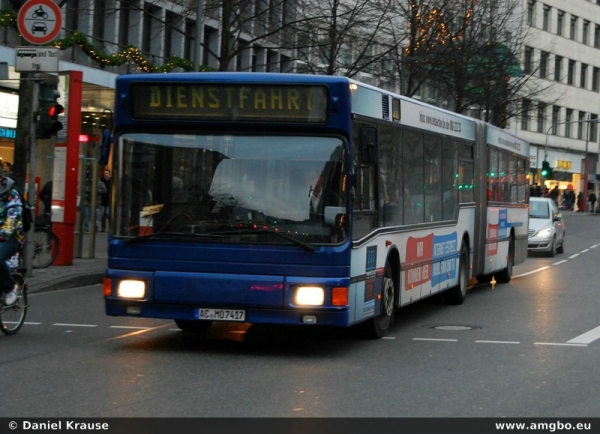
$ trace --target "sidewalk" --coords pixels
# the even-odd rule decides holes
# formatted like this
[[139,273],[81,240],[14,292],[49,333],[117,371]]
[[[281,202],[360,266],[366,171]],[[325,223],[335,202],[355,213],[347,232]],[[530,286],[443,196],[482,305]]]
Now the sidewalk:
[[598,210],[594,213],[588,211],[584,212],[574,211],[563,210],[559,209],[559,211],[563,216],[565,215],[582,217],[587,216],[600,216],[600,211],[598,211]]
[[26,277],[26,279],[30,293],[72,288],[82,286],[97,284],[102,284],[105,270],[107,267],[108,249],[108,237],[107,233],[97,232],[95,238],[95,247],[92,259],[89,255],[89,244],[91,235],[88,233],[84,234],[81,254],[82,258],[73,258],[73,265],[68,265],[56,266],[52,265],[44,269],[34,269],[32,277]]

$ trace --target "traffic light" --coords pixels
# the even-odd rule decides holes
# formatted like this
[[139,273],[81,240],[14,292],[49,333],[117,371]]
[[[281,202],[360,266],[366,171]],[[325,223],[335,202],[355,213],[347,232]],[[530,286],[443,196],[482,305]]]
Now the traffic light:
[[548,179],[552,179],[553,172],[553,168],[551,168],[549,162],[547,161],[543,161],[542,166],[541,174],[544,178]]
[[38,113],[36,133],[37,138],[46,139],[56,136],[57,132],[63,129],[63,124],[58,120],[58,116],[64,112],[64,107],[56,101],[60,96],[60,94],[54,85],[43,84],[40,86],[39,101],[39,108]]

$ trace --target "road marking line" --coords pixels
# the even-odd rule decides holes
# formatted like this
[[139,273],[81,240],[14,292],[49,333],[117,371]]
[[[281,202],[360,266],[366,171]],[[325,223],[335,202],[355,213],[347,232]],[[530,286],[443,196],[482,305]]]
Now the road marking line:
[[139,330],[151,329],[151,327],[130,326],[110,326],[110,328],[121,329],[141,329]]
[[413,338],[413,340],[424,341],[433,341],[452,342],[456,342],[459,340],[457,339],[445,339],[427,338]]
[[166,324],[159,326],[145,329],[137,330],[131,332],[123,335],[113,337],[106,340],[107,341],[117,340],[135,336],[152,331],[169,327],[171,327],[171,324]]
[[29,325],[40,325],[43,323],[39,322],[24,322],[24,324]]
[[[513,276],[513,278],[517,278],[525,276],[539,272],[550,268],[550,266],[546,266],[535,270]],[[586,252],[590,249],[586,249],[582,251],[571,256],[569,256],[569,260],[575,258],[581,254]],[[569,261],[566,259],[552,264],[553,266],[562,264]],[[599,245],[595,245],[590,247],[590,248],[594,248],[598,246]]]
[[596,248],[598,245],[599,244],[595,245],[594,245],[589,248],[593,249]]
[[54,326],[58,326],[77,327],[97,327],[97,325],[85,324],[74,324],[60,323],[56,323],[52,325]]
[[520,342],[516,341],[502,341],[484,340],[477,340],[474,342],[478,343],[482,343],[499,344],[520,344]]
[[532,271],[513,276],[513,278],[521,277],[539,272],[550,268],[550,266],[546,266]]
[[588,344],[600,338],[600,326],[593,329],[574,338],[566,342],[568,343],[577,344]]
[[395,337],[382,337],[382,339],[384,339],[393,340],[397,338]]
[[586,347],[588,346],[584,344],[566,343],[549,343],[539,342],[535,342],[534,345],[538,345],[555,346],[567,346],[582,347]]

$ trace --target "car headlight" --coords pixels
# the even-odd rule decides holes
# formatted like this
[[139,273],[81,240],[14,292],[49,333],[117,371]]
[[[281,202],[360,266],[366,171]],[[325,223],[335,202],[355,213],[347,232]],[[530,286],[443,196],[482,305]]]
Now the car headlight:
[[145,282],[140,280],[123,280],[119,282],[117,289],[117,296],[124,298],[133,298],[140,299],[145,297]]
[[536,236],[544,238],[549,238],[552,234],[552,229],[550,228],[546,228],[539,230]]

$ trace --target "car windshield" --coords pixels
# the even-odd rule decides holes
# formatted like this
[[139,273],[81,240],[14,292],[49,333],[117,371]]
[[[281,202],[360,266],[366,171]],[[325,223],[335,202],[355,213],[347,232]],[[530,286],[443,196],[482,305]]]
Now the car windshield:
[[117,187],[115,236],[128,237],[150,236],[158,238],[178,237],[195,241],[252,243],[257,244],[288,244],[296,242],[316,244],[339,243],[347,237],[344,226],[347,204],[346,148],[342,139],[331,137],[213,135],[141,134],[123,134],[119,139],[120,156],[115,168]]
[[530,201],[530,218],[544,219],[548,219],[550,216],[549,204],[546,202],[540,202]]

